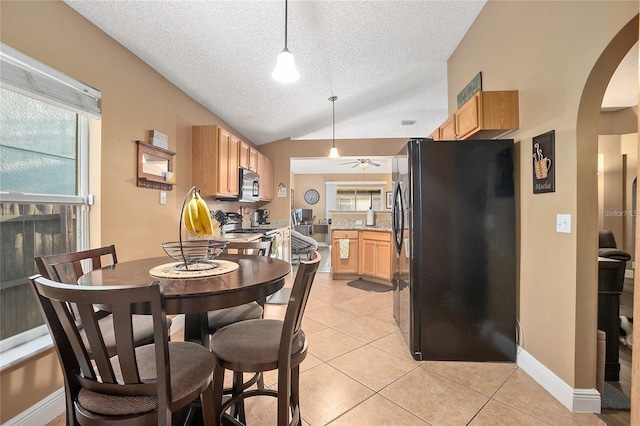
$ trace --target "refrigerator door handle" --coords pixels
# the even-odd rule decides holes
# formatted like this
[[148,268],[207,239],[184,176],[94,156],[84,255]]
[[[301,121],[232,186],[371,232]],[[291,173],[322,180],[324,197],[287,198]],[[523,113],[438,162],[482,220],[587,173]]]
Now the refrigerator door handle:
[[394,189],[392,209],[392,228],[394,236],[394,244],[396,249],[396,253],[400,256],[403,242],[404,224],[404,209],[402,193],[400,183],[399,181]]

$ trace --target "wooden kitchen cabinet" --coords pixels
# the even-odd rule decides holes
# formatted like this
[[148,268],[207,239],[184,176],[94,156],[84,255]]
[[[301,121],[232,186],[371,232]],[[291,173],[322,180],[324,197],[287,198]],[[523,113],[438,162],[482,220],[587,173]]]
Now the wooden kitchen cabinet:
[[392,268],[392,256],[391,236],[389,232],[369,231],[360,231],[360,243],[361,251],[360,255],[359,274],[386,280],[391,280]]
[[457,140],[456,133],[456,126],[455,115],[452,115],[440,126],[439,131],[439,140]]
[[194,126],[192,130],[192,156],[191,179],[193,185],[200,190],[202,195],[224,198],[236,198],[239,193],[239,139],[221,127],[212,125]]
[[259,201],[271,201],[274,197],[274,170],[272,161],[262,154],[258,152],[257,161],[258,166],[257,168],[257,172],[260,177],[259,196]]
[[443,140],[456,140],[455,115],[452,115],[439,127],[432,132],[428,137],[434,141]]
[[519,128],[519,118],[518,91],[479,91],[455,112],[455,126],[457,139],[494,139]]
[[[337,275],[341,274],[356,275],[359,273],[359,232],[356,230],[334,230],[331,235],[332,249],[332,257],[331,262],[332,274]],[[345,259],[340,258],[340,241],[344,239],[349,239],[349,256]]]
[[258,166],[258,150],[254,148],[246,142],[240,140],[239,149],[239,166],[242,168],[257,172]]

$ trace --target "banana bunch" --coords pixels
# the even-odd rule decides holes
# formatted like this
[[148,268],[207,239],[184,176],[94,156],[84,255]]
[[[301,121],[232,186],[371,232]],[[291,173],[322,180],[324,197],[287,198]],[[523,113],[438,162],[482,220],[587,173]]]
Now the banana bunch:
[[204,237],[213,234],[213,222],[211,218],[208,206],[204,200],[201,197],[198,192],[194,190],[192,195],[192,199],[185,205],[182,214],[183,222],[188,232],[195,237]]

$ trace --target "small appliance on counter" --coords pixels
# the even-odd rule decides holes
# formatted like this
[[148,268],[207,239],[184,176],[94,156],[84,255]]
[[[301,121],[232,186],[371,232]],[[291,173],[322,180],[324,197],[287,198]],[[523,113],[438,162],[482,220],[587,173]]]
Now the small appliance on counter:
[[269,210],[265,209],[258,209],[252,213],[251,220],[251,226],[253,227],[257,226],[271,224],[268,220],[269,214]]
[[279,228],[270,228],[257,225],[264,225],[269,224],[266,220],[269,214],[268,210],[262,210],[261,214],[259,209],[258,211],[251,214],[251,224],[249,228],[243,228],[243,217],[240,213],[230,212],[224,213],[226,216],[226,222],[222,229],[225,234],[233,234],[237,233],[248,234],[260,234],[262,241],[274,241],[279,232]]
[[223,225],[222,230],[226,232],[232,230],[242,228],[243,224],[243,217],[241,214],[233,212],[225,212],[226,220]]

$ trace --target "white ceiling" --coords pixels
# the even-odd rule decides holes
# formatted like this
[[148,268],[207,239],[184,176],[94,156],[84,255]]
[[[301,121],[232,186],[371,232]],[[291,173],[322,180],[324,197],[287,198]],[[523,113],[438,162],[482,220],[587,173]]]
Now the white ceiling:
[[[293,84],[276,83],[271,77],[277,56],[284,46],[284,1],[212,1],[64,0],[67,4],[128,49],[193,98],[238,130],[244,136],[258,145],[289,137],[293,139],[332,139],[332,103],[327,99],[335,94],[336,139],[415,137],[429,134],[447,118],[447,85],[446,62],[484,5],[486,0],[414,1],[290,1],[288,5],[288,48],[294,56],[301,78]],[[401,120],[416,120],[415,126],[401,126]]]
[[[348,1],[293,0],[288,3],[288,47],[295,57],[301,79],[289,85],[272,81],[271,76],[277,55],[284,48],[284,1],[262,0],[243,1],[237,0],[186,1],[182,0],[64,0],[67,4],[135,54],[182,90],[258,145],[289,137],[293,139],[332,139],[332,103],[327,99],[335,94],[336,139],[425,137],[448,117],[446,62],[487,0]],[[619,68],[604,99],[603,108],[613,110],[638,104],[638,49],[637,44]],[[339,172],[349,167],[330,162],[316,166],[325,170],[337,167]],[[414,126],[401,126],[402,120],[417,120]],[[370,171],[356,168],[361,174]],[[479,70],[472,70],[469,79]],[[311,170],[308,163],[303,170]]]

